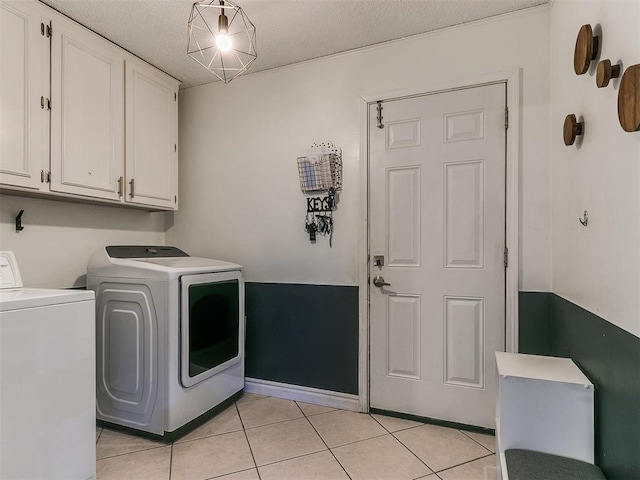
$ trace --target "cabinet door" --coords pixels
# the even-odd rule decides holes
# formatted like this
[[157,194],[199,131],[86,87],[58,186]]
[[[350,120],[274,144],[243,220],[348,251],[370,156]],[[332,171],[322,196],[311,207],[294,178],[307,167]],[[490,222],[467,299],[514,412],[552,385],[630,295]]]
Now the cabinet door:
[[0,5],[0,102],[0,184],[39,189],[41,185],[41,173],[43,157],[42,142],[42,127],[46,114],[40,104],[41,96],[46,95],[43,89],[42,59],[44,50],[43,45],[46,41],[41,34],[41,19],[40,10],[36,2],[12,1],[1,0]]
[[168,78],[141,62],[126,60],[126,156],[127,202],[177,209],[177,95],[178,83]]
[[124,160],[124,60],[120,52],[105,41],[71,22],[60,19],[53,22],[52,55],[51,155],[51,191],[117,200],[122,196],[122,180]]

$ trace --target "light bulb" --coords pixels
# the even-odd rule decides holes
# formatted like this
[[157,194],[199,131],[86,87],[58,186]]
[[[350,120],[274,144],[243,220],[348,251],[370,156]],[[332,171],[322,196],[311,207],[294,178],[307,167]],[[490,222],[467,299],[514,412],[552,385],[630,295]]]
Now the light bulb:
[[231,50],[232,46],[232,42],[230,36],[225,33],[221,33],[216,36],[216,45],[220,51],[225,52]]

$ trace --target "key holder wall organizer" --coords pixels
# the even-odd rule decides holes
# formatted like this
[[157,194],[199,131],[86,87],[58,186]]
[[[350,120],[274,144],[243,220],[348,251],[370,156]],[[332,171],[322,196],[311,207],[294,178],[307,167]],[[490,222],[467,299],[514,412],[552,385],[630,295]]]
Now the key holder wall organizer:
[[301,190],[306,198],[306,212],[304,229],[307,233],[311,243],[315,243],[317,234],[329,236],[329,245],[332,246],[332,236],[334,228],[333,216],[338,200],[338,195],[342,188],[342,150],[329,142],[315,143],[308,149],[303,150],[297,160],[297,165]]

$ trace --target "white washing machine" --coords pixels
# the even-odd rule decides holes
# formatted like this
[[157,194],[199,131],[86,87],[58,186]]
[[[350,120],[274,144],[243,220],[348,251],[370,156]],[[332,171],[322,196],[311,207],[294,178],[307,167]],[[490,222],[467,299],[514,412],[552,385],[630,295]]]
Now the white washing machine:
[[0,255],[0,478],[13,480],[54,479],[95,479],[96,456],[95,439],[95,314],[94,291],[24,288],[13,253],[4,251]]
[[96,292],[97,417],[100,421],[133,429],[172,441],[198,426],[237,399],[242,393],[244,386],[244,342],[245,338],[244,283],[241,265],[204,258],[191,257],[177,248],[168,246],[108,246],[93,254],[87,268],[87,287]]

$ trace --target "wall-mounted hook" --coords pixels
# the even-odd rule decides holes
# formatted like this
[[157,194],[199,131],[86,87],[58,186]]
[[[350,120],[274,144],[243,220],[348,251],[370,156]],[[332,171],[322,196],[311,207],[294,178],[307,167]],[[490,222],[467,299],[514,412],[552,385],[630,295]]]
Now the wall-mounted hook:
[[621,68],[620,64],[613,64],[612,66],[610,59],[606,59],[599,62],[597,66],[596,75],[596,84],[598,88],[602,88],[607,87],[611,79],[619,78]]
[[563,127],[563,137],[565,145],[568,146],[573,145],[575,141],[577,136],[584,135],[584,122],[578,122],[574,113],[566,116]]
[[599,40],[600,40],[598,36],[594,36],[591,25],[587,24],[580,28],[576,41],[574,53],[574,70],[577,75],[585,74],[589,69],[592,60],[596,59],[598,54]]
[[579,222],[584,226],[586,227],[588,224],[588,214],[587,210],[585,210],[582,218],[579,218]]
[[24,228],[21,221],[24,210],[20,210],[20,211],[16,217],[15,216],[15,220],[16,232],[21,232]]

